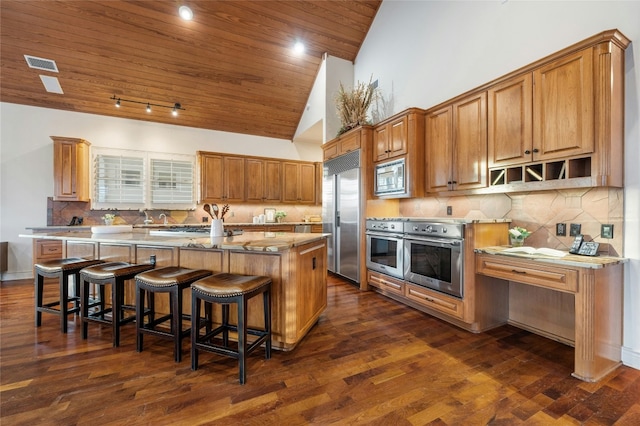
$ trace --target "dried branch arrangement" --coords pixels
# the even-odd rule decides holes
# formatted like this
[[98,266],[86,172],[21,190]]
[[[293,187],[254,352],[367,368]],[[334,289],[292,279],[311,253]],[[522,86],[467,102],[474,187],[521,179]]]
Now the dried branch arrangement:
[[345,89],[342,83],[336,96],[336,102],[337,112],[342,124],[342,126],[337,135],[339,135],[351,129],[364,124],[371,124],[367,118],[367,113],[369,108],[376,97],[377,90],[371,85],[371,79],[369,83],[358,82],[353,89],[349,91]]

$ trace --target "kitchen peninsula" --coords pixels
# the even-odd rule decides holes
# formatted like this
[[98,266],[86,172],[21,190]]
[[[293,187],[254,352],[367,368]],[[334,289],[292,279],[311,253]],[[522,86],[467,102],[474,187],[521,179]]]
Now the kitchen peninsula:
[[[56,232],[23,234],[19,237],[34,238],[34,254],[47,250],[38,247],[49,243],[62,244],[61,251],[52,253],[52,257],[83,257],[89,259],[97,258],[109,261],[123,261],[135,263],[148,263],[152,255],[156,256],[157,267],[177,265],[188,268],[199,268],[220,272],[268,276],[272,278],[272,347],[286,351],[292,350],[301,340],[316,322],[327,305],[327,253],[326,234],[308,233],[246,232],[241,235],[215,238],[195,236],[164,236],[151,234],[148,229],[134,229],[131,233],[93,233],[89,231]],[[261,301],[250,300],[249,313],[249,323],[261,324],[263,312]],[[160,299],[156,301],[156,310],[168,312],[168,300]],[[126,297],[130,301],[135,298],[133,286],[128,286]],[[190,301],[186,300],[184,308],[186,313],[190,313]]]

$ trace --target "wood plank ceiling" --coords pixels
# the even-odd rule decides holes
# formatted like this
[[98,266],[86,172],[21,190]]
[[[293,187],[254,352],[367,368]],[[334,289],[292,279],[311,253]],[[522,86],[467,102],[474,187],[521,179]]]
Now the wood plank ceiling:
[[[323,0],[251,1],[246,0],[124,1],[29,1],[1,0],[0,5],[0,101],[49,108],[268,137],[292,139],[304,109],[324,53],[350,61],[354,60],[382,0],[345,1]],[[59,73],[29,69],[24,54],[56,61]],[[57,77],[65,94],[46,93],[39,75]],[[145,112],[146,103],[170,106],[177,102],[184,108],[177,117],[172,116],[170,108],[152,107],[152,113]],[[178,6],[187,4],[194,12],[193,21],[184,21],[178,17]],[[292,47],[298,39],[306,44],[306,51],[301,55],[293,54]],[[121,108],[115,108],[112,96],[144,103],[140,104],[122,102]]]

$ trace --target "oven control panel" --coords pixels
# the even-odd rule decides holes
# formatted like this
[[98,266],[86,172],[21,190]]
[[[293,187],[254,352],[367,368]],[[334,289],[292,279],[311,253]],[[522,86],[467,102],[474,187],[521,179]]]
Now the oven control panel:
[[388,232],[403,233],[404,229],[403,222],[397,221],[372,220],[371,220],[366,220],[366,229],[375,231]]
[[464,224],[442,223],[409,221],[404,224],[404,232],[408,234],[427,236],[431,236],[445,238],[460,239],[464,238]]

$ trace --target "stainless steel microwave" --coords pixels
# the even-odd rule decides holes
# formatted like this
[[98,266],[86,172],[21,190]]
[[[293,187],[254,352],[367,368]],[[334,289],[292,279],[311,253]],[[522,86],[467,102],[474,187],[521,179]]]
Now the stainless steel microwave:
[[406,175],[405,158],[401,159],[376,165],[375,170],[375,180],[374,195],[379,196],[401,194],[406,194]]

